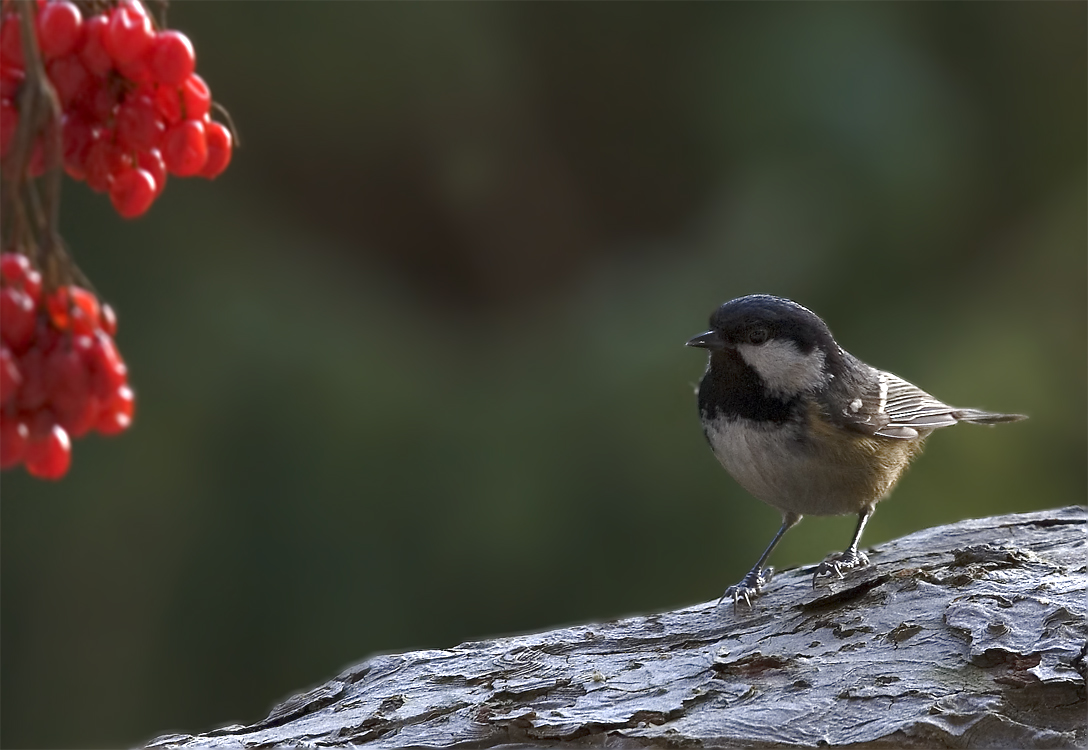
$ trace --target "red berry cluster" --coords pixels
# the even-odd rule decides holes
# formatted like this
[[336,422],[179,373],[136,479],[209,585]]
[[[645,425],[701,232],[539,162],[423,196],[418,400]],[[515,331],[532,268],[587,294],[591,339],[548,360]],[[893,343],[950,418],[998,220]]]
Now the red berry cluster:
[[[129,219],[143,214],[163,190],[167,175],[215,178],[227,167],[232,155],[232,140],[229,128],[210,119],[211,94],[207,85],[195,71],[194,47],[183,33],[173,30],[156,31],[149,15],[138,0],[124,0],[106,11],[84,19],[78,7],[68,0],[39,0],[35,28],[47,74],[57,93],[63,113],[63,166],[72,179],[83,180],[96,192],[107,192],[118,214]],[[0,16],[0,159],[8,153],[18,121],[17,95],[26,73],[18,16],[12,12]],[[39,138],[30,159],[30,174],[35,177],[45,172],[44,151]]]
[[71,456],[70,438],[78,438],[93,429],[104,435],[118,434],[130,425],[134,410],[134,395],[127,383],[127,369],[113,341],[117,322],[111,307],[100,303],[91,292],[74,285],[60,287],[50,294],[43,294],[41,276],[21,253],[0,254],[0,460],[0,470],[23,464],[32,476],[57,480],[67,472]]

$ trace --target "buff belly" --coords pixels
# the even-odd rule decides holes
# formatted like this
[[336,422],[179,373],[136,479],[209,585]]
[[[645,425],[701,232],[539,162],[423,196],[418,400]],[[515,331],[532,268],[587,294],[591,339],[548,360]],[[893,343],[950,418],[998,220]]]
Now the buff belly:
[[843,429],[812,419],[809,438],[802,439],[800,425],[796,423],[754,423],[743,420],[719,418],[704,422],[706,434],[715,455],[726,470],[752,495],[779,510],[804,515],[831,515],[854,514],[882,499],[890,491],[910,461],[921,449],[921,440],[896,440],[847,434]]

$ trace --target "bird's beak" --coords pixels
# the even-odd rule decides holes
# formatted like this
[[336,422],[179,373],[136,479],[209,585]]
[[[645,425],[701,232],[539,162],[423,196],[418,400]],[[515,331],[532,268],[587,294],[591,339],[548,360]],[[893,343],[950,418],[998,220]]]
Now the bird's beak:
[[686,342],[686,346],[715,350],[726,348],[726,343],[718,332],[714,330],[710,330],[696,336]]

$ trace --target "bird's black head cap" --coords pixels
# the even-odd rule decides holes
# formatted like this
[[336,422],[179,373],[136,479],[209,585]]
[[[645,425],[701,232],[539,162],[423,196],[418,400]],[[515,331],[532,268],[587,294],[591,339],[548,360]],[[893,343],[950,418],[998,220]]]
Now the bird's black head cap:
[[807,308],[790,300],[770,295],[758,294],[737,298],[723,304],[711,315],[710,325],[727,344],[758,343],[771,339],[787,339],[792,341],[801,353],[810,353],[816,346],[827,352],[833,352],[839,349],[824,321]]

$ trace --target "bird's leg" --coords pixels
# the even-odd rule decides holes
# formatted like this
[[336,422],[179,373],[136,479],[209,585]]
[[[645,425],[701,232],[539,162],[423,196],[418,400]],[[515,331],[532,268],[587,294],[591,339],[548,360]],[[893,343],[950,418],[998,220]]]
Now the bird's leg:
[[843,552],[831,556],[820,564],[816,569],[813,576],[813,588],[815,588],[817,580],[820,576],[833,574],[839,579],[843,578],[842,571],[869,565],[869,561],[866,555],[858,549],[859,542],[866,523],[871,516],[874,510],[873,506],[868,506],[859,513],[859,520],[850,546]]
[[727,588],[718,602],[719,606],[726,598],[733,598],[734,613],[742,599],[750,609],[752,598],[760,596],[762,587],[770,581],[774,573],[774,568],[763,566],[787,530],[799,522],[803,516],[795,513],[786,513],[783,517],[783,522],[775,536],[754,566],[740,582]]

